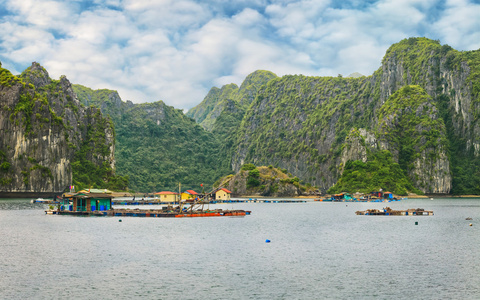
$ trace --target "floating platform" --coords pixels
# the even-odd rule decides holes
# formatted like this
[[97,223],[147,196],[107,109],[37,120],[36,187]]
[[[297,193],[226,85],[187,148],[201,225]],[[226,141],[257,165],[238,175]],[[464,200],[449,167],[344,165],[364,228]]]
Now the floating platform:
[[113,205],[178,205],[178,201],[176,202],[163,202],[156,200],[117,200],[113,199],[112,202]]
[[308,201],[304,200],[286,200],[262,199],[253,199],[249,199],[221,200],[214,200],[210,202],[210,204],[227,203],[305,203]]
[[151,209],[147,210],[143,209],[111,209],[113,210],[101,211],[69,211],[49,210],[45,211],[46,214],[59,215],[84,216],[110,216],[133,217],[169,217],[173,218],[196,217],[210,217],[233,216],[241,216],[250,215],[252,211],[238,210],[223,210],[221,209],[197,211],[184,211],[180,212],[176,211],[169,211],[162,209]]
[[[204,204],[212,204],[233,203],[306,203],[306,200],[284,200],[262,199],[232,199],[230,200],[212,200],[208,202],[204,202]],[[152,200],[146,200],[142,201],[138,200],[115,200],[111,200],[113,205],[178,205],[178,202],[163,202]]]
[[377,209],[368,209],[364,211],[356,211],[357,216],[358,215],[372,215],[393,216],[429,216],[434,215],[433,211],[428,211],[421,208],[402,210],[393,210],[389,207],[385,208],[381,210]]

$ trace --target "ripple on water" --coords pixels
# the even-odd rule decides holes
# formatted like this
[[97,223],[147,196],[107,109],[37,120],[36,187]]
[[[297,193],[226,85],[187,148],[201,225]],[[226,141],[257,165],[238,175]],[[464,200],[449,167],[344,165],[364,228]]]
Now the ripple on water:
[[[227,207],[252,210],[252,215],[244,218],[162,219],[150,218],[123,218],[121,224],[117,218],[83,218],[44,215],[44,206],[18,199],[14,200],[0,200],[0,252],[8,254],[0,256],[0,289],[3,298],[13,299],[28,298],[88,298],[117,299],[145,298],[164,299],[356,299],[360,298],[405,299],[420,298],[479,299],[480,225],[477,219],[480,215],[480,205],[473,199],[453,199],[402,201],[388,205],[395,209],[419,207],[435,210],[435,217],[388,217],[356,216],[354,211],[369,208],[381,208],[385,204],[343,203],[234,204]],[[469,216],[475,217],[472,221],[464,221]]]

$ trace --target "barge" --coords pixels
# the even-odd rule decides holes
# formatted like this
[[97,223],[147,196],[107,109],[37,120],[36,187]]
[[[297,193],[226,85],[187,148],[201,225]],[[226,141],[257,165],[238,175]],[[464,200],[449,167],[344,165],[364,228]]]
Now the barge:
[[364,211],[356,211],[356,215],[368,215],[395,216],[429,216],[434,215],[433,211],[428,211],[421,208],[402,210],[394,210],[389,207],[387,207],[381,210],[379,209],[368,209]]
[[175,218],[198,217],[209,217],[232,216],[243,216],[250,215],[252,211],[238,210],[224,210],[220,209],[210,210],[204,210],[184,211],[180,212],[176,211],[168,211],[160,209],[113,209],[106,211],[81,211],[49,210],[45,211],[46,214],[57,215],[86,216],[107,216],[138,217],[168,217]]

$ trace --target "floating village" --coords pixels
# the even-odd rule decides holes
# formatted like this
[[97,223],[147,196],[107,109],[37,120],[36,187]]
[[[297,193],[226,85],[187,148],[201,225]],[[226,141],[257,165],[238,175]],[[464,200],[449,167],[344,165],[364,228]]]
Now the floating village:
[[[32,200],[32,203],[38,203],[49,204],[49,209],[44,212],[50,215],[93,216],[171,217],[179,218],[190,217],[249,216],[252,211],[240,210],[226,210],[218,208],[211,209],[209,204],[230,203],[304,203],[308,201],[301,199],[259,199],[255,198],[241,199],[231,199],[232,192],[225,188],[218,188],[208,193],[198,193],[193,190],[189,190],[176,192],[166,191],[159,192],[139,198],[135,196],[131,199],[124,197],[114,199],[113,192],[107,190],[95,189],[83,190],[76,192],[71,186],[70,191],[51,199],[40,198]],[[389,192],[377,191],[355,197],[348,193],[334,194],[312,200],[322,202],[386,202],[399,201],[407,199],[396,196]],[[368,209],[364,211],[356,211],[356,215],[389,216],[432,216],[433,212],[421,208],[401,210],[395,210],[387,207],[383,209]],[[142,208],[132,208],[130,207],[142,205]],[[144,208],[150,204],[152,208]]]
[[[111,191],[105,190],[92,189],[75,192],[71,188],[71,191],[54,200],[50,204],[56,204],[56,207],[52,205],[45,213],[53,215],[96,216],[121,216],[144,217],[173,217],[177,218],[186,217],[208,217],[231,216],[241,216],[250,215],[251,211],[239,210],[209,209],[208,205],[214,199],[225,200],[230,199],[231,191],[221,188],[213,191],[207,194],[199,194],[192,190],[188,190],[178,193],[167,191],[156,193],[154,198],[148,199],[143,198],[141,202],[133,200],[131,201],[139,204],[163,204],[160,208],[145,209],[135,208],[114,208],[115,204],[122,205],[125,200],[115,201]],[[37,199],[39,202],[44,203],[41,199]]]

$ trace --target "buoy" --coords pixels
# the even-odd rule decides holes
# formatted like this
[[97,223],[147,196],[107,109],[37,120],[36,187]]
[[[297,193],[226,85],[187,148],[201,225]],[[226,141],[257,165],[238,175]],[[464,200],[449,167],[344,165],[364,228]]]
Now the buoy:
[[119,222],[122,222],[121,218],[120,220],[119,218]]
[[272,242],[268,239],[267,238],[265,242],[268,243]]
[[472,222],[471,224],[470,222],[469,226],[473,226]]

